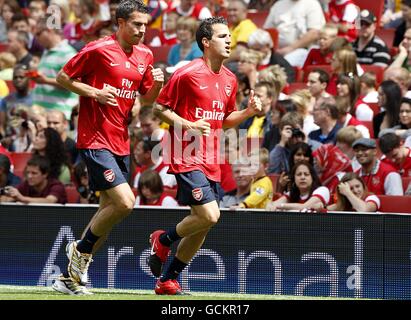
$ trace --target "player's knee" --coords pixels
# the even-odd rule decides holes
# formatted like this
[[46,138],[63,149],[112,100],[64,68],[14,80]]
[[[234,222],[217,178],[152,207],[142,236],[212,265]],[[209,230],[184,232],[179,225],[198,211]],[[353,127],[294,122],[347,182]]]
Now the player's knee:
[[211,227],[217,223],[219,219],[219,214],[213,213],[209,213],[211,214],[208,214],[204,217],[205,223],[207,226]]
[[135,201],[134,197],[130,197],[122,197],[121,200],[116,203],[117,210],[123,215],[128,215],[132,210],[134,206]]

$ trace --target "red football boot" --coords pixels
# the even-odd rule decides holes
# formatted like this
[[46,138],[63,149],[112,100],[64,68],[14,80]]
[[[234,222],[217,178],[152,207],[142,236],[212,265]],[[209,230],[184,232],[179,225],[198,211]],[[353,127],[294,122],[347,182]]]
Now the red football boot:
[[161,282],[158,278],[155,288],[155,293],[158,295],[185,295],[188,293],[184,293],[181,288],[177,280],[172,280],[170,279],[163,282]]
[[159,236],[166,232],[163,230],[157,230],[150,235],[150,240],[151,250],[149,260],[149,266],[152,273],[155,277],[159,277],[161,274],[164,263],[165,263],[170,252],[170,247],[165,246],[159,242]]

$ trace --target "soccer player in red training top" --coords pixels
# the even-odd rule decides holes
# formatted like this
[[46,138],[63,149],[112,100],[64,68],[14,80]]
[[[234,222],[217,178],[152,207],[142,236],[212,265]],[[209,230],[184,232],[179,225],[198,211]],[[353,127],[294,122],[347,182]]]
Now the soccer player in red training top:
[[58,291],[69,294],[90,294],[85,286],[87,279],[87,271],[93,255],[106,239],[114,225],[123,220],[131,211],[134,205],[135,197],[128,183],[129,167],[129,141],[127,120],[139,92],[148,103],[154,103],[164,82],[164,75],[160,69],[153,69],[153,53],[140,42],[145,32],[148,21],[147,7],[137,0],[122,0],[116,12],[116,20],[118,24],[118,31],[113,35],[90,43],[66,64],[58,75],[57,80],[60,85],[80,95],[80,109],[78,127],[77,147],[88,168],[91,189],[101,191],[99,208],[84,232],[80,241],[74,241],[68,244],[66,250],[69,260],[67,271],[58,278],[52,287]]
[[[178,199],[180,203],[191,206],[191,213],[169,231],[157,230],[150,235],[151,251],[149,262],[152,273],[158,278],[161,274],[163,265],[168,257],[172,243],[181,239],[176,254],[167,270],[156,283],[155,290],[157,294],[175,295],[183,293],[176,279],[180,273],[187,265],[202,245],[209,230],[218,221],[220,214],[218,203],[218,190],[220,178],[219,153],[221,129],[238,125],[261,110],[261,102],[251,91],[247,108],[238,112],[235,105],[237,88],[236,77],[223,65],[223,61],[230,56],[231,36],[225,18],[213,17],[202,21],[196,33],[196,40],[203,53],[203,58],[197,59],[175,72],[160,94],[154,111],[157,116],[171,125],[170,129],[172,150],[170,172],[176,175],[178,186]],[[188,138],[194,131],[198,134],[195,138],[198,147],[193,157],[191,150],[192,144]]]

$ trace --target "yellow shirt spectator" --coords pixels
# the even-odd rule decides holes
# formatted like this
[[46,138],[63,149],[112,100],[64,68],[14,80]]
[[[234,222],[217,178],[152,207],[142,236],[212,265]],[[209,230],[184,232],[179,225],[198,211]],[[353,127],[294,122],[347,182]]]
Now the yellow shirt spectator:
[[257,27],[250,19],[246,19],[242,21],[234,28],[230,28],[231,36],[231,49],[234,49],[237,45],[237,43],[245,43],[245,45],[248,41],[249,36],[257,29]]
[[9,89],[7,84],[4,80],[0,80],[0,98],[2,98],[6,97],[9,93]]
[[265,209],[268,203],[272,202],[273,192],[273,187],[272,182],[270,178],[265,176],[256,180],[252,183],[249,196],[243,202],[247,208],[261,209]]
[[247,132],[247,137],[252,138],[263,138],[264,136],[263,124],[266,117],[265,115],[260,117],[256,116],[255,116],[251,125],[248,129]]

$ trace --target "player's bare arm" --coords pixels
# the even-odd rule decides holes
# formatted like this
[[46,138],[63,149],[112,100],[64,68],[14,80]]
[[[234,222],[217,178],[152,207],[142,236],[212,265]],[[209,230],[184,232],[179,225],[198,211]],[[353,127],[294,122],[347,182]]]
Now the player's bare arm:
[[243,110],[239,111],[235,111],[229,114],[226,118],[223,123],[223,128],[229,128],[238,126],[241,123],[248,118],[255,115],[257,113],[261,111],[262,107],[261,101],[258,97],[254,95],[254,90],[251,90],[250,95],[248,102],[247,108]]
[[181,117],[173,111],[166,107],[160,104],[156,104],[153,110],[154,114],[163,121],[167,123],[172,126],[180,126],[184,130],[194,130],[198,131],[203,135],[209,135],[211,130],[210,125],[207,121],[201,119],[195,122],[189,121]]
[[31,79],[38,84],[44,84],[51,85],[56,87],[60,87],[62,86],[58,83],[56,78],[51,78],[46,76],[42,73],[38,71],[38,76]]
[[156,98],[157,98],[164,83],[164,75],[163,71],[159,68],[155,68],[151,65],[148,67],[151,68],[151,72],[154,82],[153,86],[150,89],[145,95],[141,97],[141,103],[144,105],[149,105],[153,104]]
[[113,106],[117,106],[116,95],[116,91],[114,87],[107,86],[102,89],[98,89],[74,79],[71,78],[61,69],[57,76],[57,81],[60,85],[66,89],[71,91],[81,96],[89,97],[94,99],[100,103],[109,105]]

